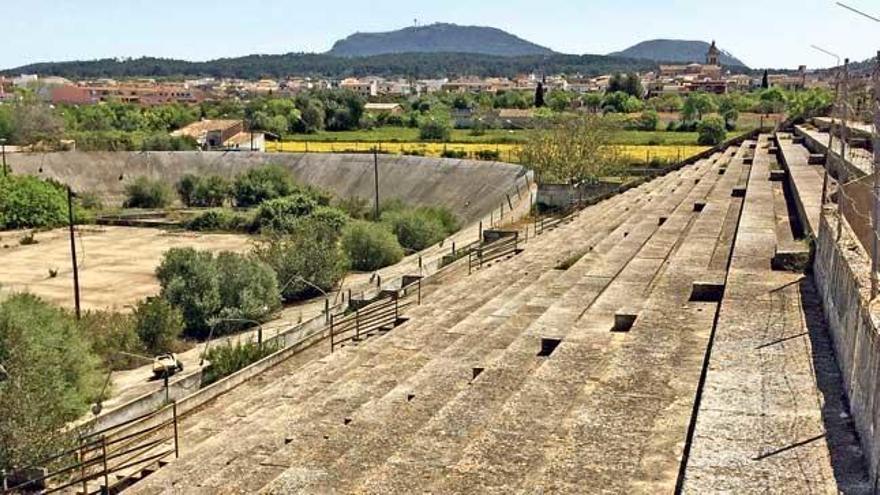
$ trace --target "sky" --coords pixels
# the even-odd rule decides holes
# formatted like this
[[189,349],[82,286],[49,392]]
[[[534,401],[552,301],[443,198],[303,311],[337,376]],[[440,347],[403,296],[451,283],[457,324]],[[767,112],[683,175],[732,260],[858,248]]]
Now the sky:
[[[712,0],[603,0],[583,1],[547,0],[444,0],[440,1],[394,0],[273,1],[269,0],[226,1],[136,0],[29,0],[0,18],[0,68],[6,69],[37,62],[151,56],[198,61],[257,53],[324,52],[336,41],[354,32],[388,31],[412,25],[445,22],[496,27],[560,52],[603,54],[625,48],[642,40],[660,38],[713,40],[753,68],[827,67],[835,64],[834,58],[810,48],[811,43],[856,61],[872,57],[880,47],[880,25],[824,0],[752,0],[719,2]],[[880,17],[880,0],[847,0],[847,4]]]

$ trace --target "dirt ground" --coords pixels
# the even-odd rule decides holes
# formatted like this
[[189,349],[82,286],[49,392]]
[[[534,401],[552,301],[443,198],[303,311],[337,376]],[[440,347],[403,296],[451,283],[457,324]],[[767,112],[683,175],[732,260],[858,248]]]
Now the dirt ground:
[[[245,251],[250,247],[248,236],[227,234],[200,234],[189,232],[168,232],[158,229],[146,228],[83,226],[78,229],[76,241],[82,309],[110,309],[122,311],[144,297],[156,294],[159,288],[154,272],[164,252],[173,247],[192,247],[198,249]],[[19,240],[27,233],[22,231],[0,232],[0,295],[16,292],[30,292],[50,302],[70,308],[74,307],[72,266],[70,256],[70,243],[67,229],[56,229],[35,234],[36,244],[22,245]],[[50,271],[57,271],[53,278]]]

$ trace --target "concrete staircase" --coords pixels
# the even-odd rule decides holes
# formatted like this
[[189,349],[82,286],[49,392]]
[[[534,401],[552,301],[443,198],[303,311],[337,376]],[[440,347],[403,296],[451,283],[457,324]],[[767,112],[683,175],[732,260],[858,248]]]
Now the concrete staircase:
[[[795,241],[784,190],[769,180],[768,136],[761,136],[583,210],[569,223],[527,241],[521,254],[468,275],[460,265],[425,286],[423,304],[407,313],[408,322],[330,354],[309,350],[223,396],[181,422],[182,457],[129,489],[133,494],[175,491],[294,493],[581,493],[585,491],[670,493],[681,487],[688,458],[715,454],[705,439],[724,428],[700,398],[705,392],[716,404],[739,389],[708,388],[716,377],[712,347],[717,318],[727,316],[733,322],[748,318],[747,308],[728,316],[723,310],[730,266],[759,267],[768,281],[782,280],[769,267],[778,244]],[[736,272],[737,296],[743,301],[765,282],[751,280]],[[695,472],[695,491],[710,489],[713,471]],[[727,360],[735,360],[737,332],[723,335]],[[750,211],[745,230],[740,229],[745,203]],[[758,182],[752,169],[766,175]]]

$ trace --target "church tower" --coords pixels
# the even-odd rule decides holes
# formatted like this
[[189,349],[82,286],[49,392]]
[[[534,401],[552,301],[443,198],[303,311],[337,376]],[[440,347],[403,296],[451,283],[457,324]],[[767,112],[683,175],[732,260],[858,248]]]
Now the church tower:
[[709,49],[706,56],[706,64],[709,65],[719,66],[721,65],[719,60],[720,52],[716,46],[715,41],[713,40]]

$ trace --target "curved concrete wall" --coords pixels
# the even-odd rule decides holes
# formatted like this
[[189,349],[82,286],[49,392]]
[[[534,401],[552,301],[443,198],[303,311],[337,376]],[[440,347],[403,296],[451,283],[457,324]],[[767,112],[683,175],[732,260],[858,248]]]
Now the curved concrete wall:
[[[342,198],[355,196],[370,200],[374,197],[373,156],[366,154],[352,154],[213,152],[62,152],[58,153],[8,154],[8,161],[14,172],[53,178],[69,185],[78,191],[91,191],[102,195],[109,201],[121,201],[125,184],[139,176],[146,176],[173,184],[185,173],[212,174],[232,177],[244,170],[270,163],[286,166],[299,182],[316,186]],[[521,166],[495,162],[389,155],[379,155],[380,199],[400,198],[410,204],[445,206],[468,222],[475,221],[500,205],[506,194],[515,190],[515,184],[524,187],[527,170]]]

